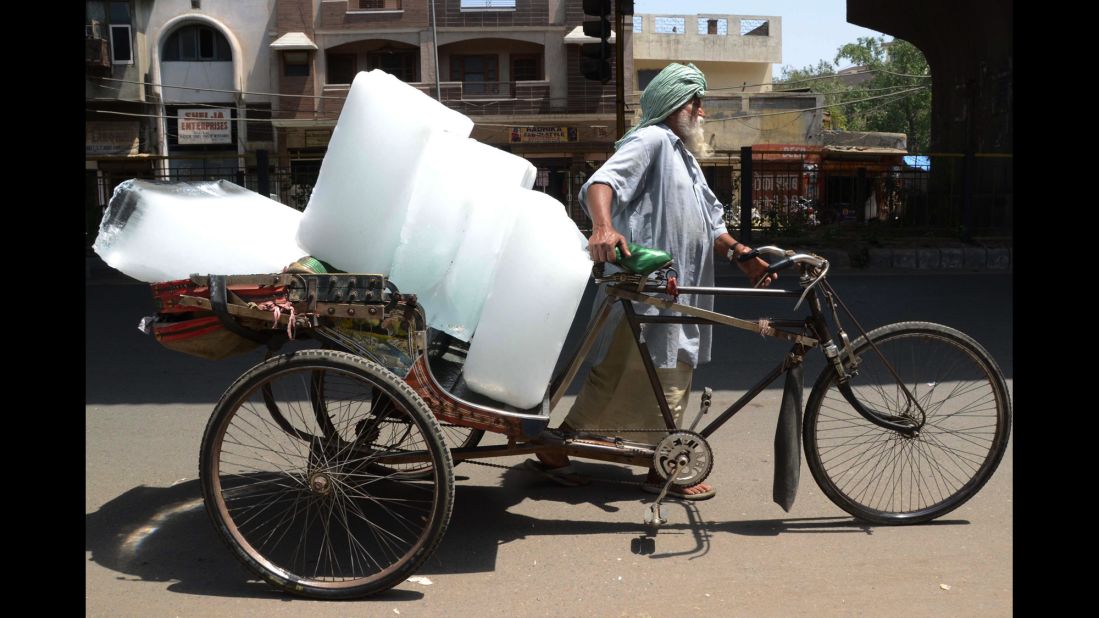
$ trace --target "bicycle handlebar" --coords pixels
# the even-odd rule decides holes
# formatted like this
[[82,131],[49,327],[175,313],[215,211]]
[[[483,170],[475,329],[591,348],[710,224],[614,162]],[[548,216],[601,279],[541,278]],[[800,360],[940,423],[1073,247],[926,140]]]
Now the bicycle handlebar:
[[779,257],[784,258],[770,265],[767,270],[768,274],[774,273],[787,268],[796,264],[808,264],[814,267],[820,267],[827,263],[825,259],[813,254],[797,253],[790,251],[784,250],[776,246],[769,245],[754,249],[761,255]]

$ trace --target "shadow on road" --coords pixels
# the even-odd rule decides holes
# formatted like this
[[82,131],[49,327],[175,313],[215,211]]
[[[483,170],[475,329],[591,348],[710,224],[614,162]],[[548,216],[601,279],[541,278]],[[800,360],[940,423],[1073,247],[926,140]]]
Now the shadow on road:
[[[641,521],[641,512],[653,497],[641,498],[635,484],[643,478],[622,467],[599,465],[595,484],[567,490],[517,468],[506,470],[499,486],[457,485],[454,512],[446,535],[434,555],[416,572],[420,575],[495,572],[499,545],[535,536],[621,535],[633,553],[656,559],[683,557],[694,559],[707,555],[713,535],[772,536],[803,533],[826,534],[872,534],[874,526],[845,517],[799,518],[714,522],[703,521],[698,504],[670,501],[664,504],[670,521],[655,536]],[[199,482],[194,480],[169,487],[135,487],[86,516],[86,549],[92,561],[119,574],[117,578],[171,583],[167,590],[184,594],[248,598],[282,598],[294,600],[252,576],[217,536],[203,506]],[[601,521],[539,518],[510,512],[510,508],[527,499],[572,504],[592,504],[608,513],[628,510],[630,521]],[[692,534],[696,543],[691,549],[677,552],[660,552],[661,534]],[[371,600],[406,601],[423,597],[419,591],[393,589]],[[954,519],[924,525],[957,525],[969,522]]]

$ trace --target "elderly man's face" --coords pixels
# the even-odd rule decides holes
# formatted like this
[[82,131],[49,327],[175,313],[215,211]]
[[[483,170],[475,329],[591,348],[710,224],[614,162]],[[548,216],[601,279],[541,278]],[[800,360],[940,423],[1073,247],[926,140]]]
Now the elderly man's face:
[[702,99],[696,96],[682,106],[667,118],[668,127],[682,140],[689,151],[697,157],[707,156],[710,150],[705,140],[704,123],[704,113]]

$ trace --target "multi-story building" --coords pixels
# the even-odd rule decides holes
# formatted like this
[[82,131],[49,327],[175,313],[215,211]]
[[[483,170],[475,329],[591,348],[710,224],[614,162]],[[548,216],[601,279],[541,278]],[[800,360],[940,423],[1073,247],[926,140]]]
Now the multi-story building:
[[[603,84],[581,77],[579,44],[595,41],[582,35],[583,0],[277,0],[270,47],[276,54],[271,61],[279,96],[274,112],[278,159],[304,181],[317,170],[355,74],[380,68],[475,120],[472,137],[529,159],[540,170],[535,187],[570,205],[575,198],[577,179],[613,150],[615,122],[615,81]],[[632,90],[632,71],[624,81]],[[621,42],[629,48],[628,31]]]
[[85,52],[86,63],[85,92],[86,162],[85,167],[86,221],[89,241],[94,238],[103,205],[114,187],[103,180],[109,177],[123,178],[141,175],[149,170],[156,150],[152,116],[155,112],[150,104],[142,79],[149,69],[145,42],[149,15],[152,9],[152,1],[138,0],[113,1],[89,0],[86,4]]
[[275,0],[157,0],[151,13],[148,30],[149,61],[148,88],[157,104],[158,118],[157,152],[162,157],[160,170],[171,178],[182,179],[210,176],[210,170],[245,172],[250,162],[246,158],[248,154],[275,148],[270,123],[273,85],[269,69],[271,54],[268,37],[272,28]]
[[86,7],[86,149],[86,206],[90,237],[94,237],[95,226],[117,183],[133,177],[184,179],[231,178],[244,185],[243,176],[254,163],[254,152],[275,149],[271,121],[271,90],[269,32],[273,30],[275,0],[127,0],[117,1],[87,0]]

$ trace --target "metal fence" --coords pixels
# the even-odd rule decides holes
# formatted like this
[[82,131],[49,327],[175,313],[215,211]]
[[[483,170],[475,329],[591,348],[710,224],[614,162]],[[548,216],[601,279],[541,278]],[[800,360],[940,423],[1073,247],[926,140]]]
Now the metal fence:
[[[933,228],[952,235],[1011,235],[1013,229],[1012,158],[1008,156],[925,155],[914,160],[866,161],[820,158],[819,152],[786,150],[778,157],[754,159],[748,167],[730,157],[726,165],[704,165],[707,179],[724,205],[728,228],[750,242],[752,231],[770,236],[845,225],[875,225],[898,229]],[[262,169],[252,159],[243,170],[212,160],[197,160],[187,167],[164,171],[90,172],[87,203],[87,245],[93,242],[103,210],[118,183],[130,178],[173,181],[203,181],[224,179],[303,211],[318,177],[321,160],[292,161],[290,169],[269,165]],[[547,175],[547,184],[535,188],[548,192],[564,204],[570,216],[585,233],[590,233],[591,223],[580,207],[575,195],[589,174],[572,170],[559,170]],[[745,236],[742,218],[750,215],[750,232]],[[751,210],[743,208],[746,199],[751,201]]]
[[[965,237],[975,234],[1010,235],[1013,229],[1012,156],[943,154],[867,157],[857,152],[786,151],[755,153],[749,165],[742,165],[742,159],[732,160],[727,167],[708,170],[712,185],[723,186],[720,174],[730,175],[724,197],[718,190],[719,199],[727,199],[726,218],[730,228],[743,229],[741,221],[750,216],[750,230],[767,233],[796,232],[804,228],[840,225],[877,225],[899,229],[930,228]],[[750,200],[750,210],[743,207]]]

